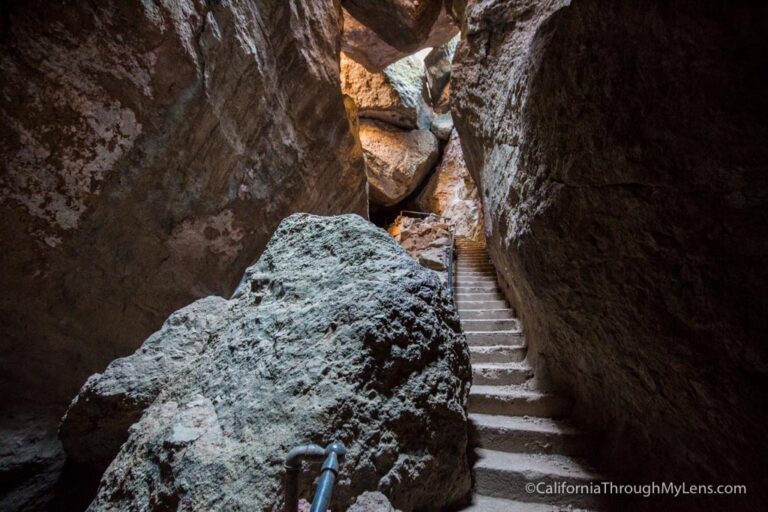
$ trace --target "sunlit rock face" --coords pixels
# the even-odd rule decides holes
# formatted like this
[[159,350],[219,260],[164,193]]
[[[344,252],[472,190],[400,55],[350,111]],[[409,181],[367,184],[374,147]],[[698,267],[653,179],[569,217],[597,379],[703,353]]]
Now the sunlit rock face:
[[431,212],[451,220],[457,236],[473,239],[479,239],[483,237],[482,214],[482,207],[478,192],[473,180],[469,174],[464,161],[458,134],[454,131],[443,153],[442,160],[424,188],[418,196],[416,202],[417,209]]
[[340,18],[332,2],[251,0],[237,3],[105,1],[76,7],[43,1],[5,3],[0,58],[0,149],[2,153],[0,179],[0,232],[2,361],[0,367],[4,399],[65,403],[92,372],[132,350],[173,310],[201,295],[230,293],[245,267],[257,256],[280,219],[296,210],[321,213],[367,212],[363,151],[350,128],[339,87]]
[[[333,494],[333,510],[345,510],[364,491],[380,491],[398,510],[441,510],[470,491],[466,404],[470,382],[469,352],[452,301],[435,273],[420,266],[384,231],[355,215],[325,217],[297,214],[283,220],[259,261],[248,269],[231,300],[208,296],[177,312],[133,355],[113,362],[104,373],[92,376],[72,405],[61,429],[69,457],[99,463],[113,456],[89,510],[281,510],[283,459],[289,449],[301,443],[339,441],[348,447]],[[301,475],[301,496],[311,500],[316,469]]]
[[366,159],[370,199],[372,203],[382,206],[392,206],[403,200],[418,187],[433,167],[438,157],[438,143],[436,137],[428,130],[405,130],[377,121],[362,119],[360,123],[360,138]]
[[432,112],[427,100],[423,79],[425,71],[423,61],[415,56],[406,57],[389,66],[382,72],[371,73],[355,61],[342,54],[341,59],[341,81],[343,93],[350,96],[357,106],[359,116],[379,120],[405,128],[429,128],[432,116]]
[[374,2],[366,0],[343,0],[342,4],[347,11],[363,24],[370,28],[389,45],[409,54],[423,48],[422,44],[426,41],[441,12],[443,5],[443,0],[381,0]]
[[660,510],[698,509],[751,510],[765,502],[768,375],[765,342],[768,337],[768,271],[764,261],[768,250],[767,102],[762,71],[767,68],[766,6],[748,8],[748,3],[710,5],[699,2],[499,1],[468,1],[465,39],[459,45],[451,79],[455,118],[469,170],[481,188],[490,254],[524,323],[530,356],[540,369],[547,368],[554,383],[574,394],[580,418],[606,432],[605,459],[627,476],[641,481],[736,482],[749,484],[748,497],[718,497],[703,507],[696,497],[637,499],[632,505]]

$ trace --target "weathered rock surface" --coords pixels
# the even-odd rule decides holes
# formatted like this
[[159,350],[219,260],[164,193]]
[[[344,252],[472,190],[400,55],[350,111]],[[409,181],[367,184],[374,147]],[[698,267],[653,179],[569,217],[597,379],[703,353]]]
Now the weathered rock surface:
[[400,512],[393,507],[385,495],[379,492],[365,492],[358,497],[353,505],[347,509],[347,512]]
[[359,21],[370,28],[389,45],[407,53],[412,53],[420,49],[422,43],[428,38],[433,26],[437,20],[443,6],[442,0],[382,0],[374,2],[366,0],[343,0],[342,5]]
[[344,11],[344,19],[342,43],[342,51],[355,61],[361,64],[368,70],[372,72],[382,71],[389,65],[422,49],[441,46],[451,40],[459,31],[458,26],[444,9],[438,17],[431,30],[429,36],[412,51],[402,51],[388,44],[383,40],[372,30],[358,21],[348,12]]
[[[399,215],[388,228],[389,234],[415,259],[422,265],[433,270],[443,273],[447,271],[448,261],[448,256],[446,252],[450,247],[450,224],[436,215],[432,215],[422,218],[417,218],[404,215]],[[447,279],[447,275],[442,275],[443,280]]]
[[523,320],[531,360],[546,367],[555,383],[573,392],[581,418],[608,433],[607,454],[614,467],[641,481],[737,482],[749,485],[749,496],[682,497],[659,504],[662,499],[636,499],[636,508],[753,510],[765,504],[767,442],[768,340],[768,271],[764,263],[768,248],[767,105],[762,70],[768,66],[766,5],[687,2],[510,2],[468,1],[465,39],[459,44],[452,74],[454,114],[469,170],[480,185],[486,216],[489,249],[496,268],[507,281],[507,293]]
[[436,137],[428,130],[405,130],[377,121],[362,119],[360,123],[360,138],[364,151],[368,176],[370,201],[382,206],[390,206],[398,203],[415,190],[435,164],[438,156],[438,145]]
[[56,436],[56,423],[40,420],[46,415],[40,414],[31,414],[25,411],[19,414],[8,414],[0,427],[0,510],[6,511],[40,510],[48,510],[53,493],[52,491],[64,462],[64,453]]
[[447,141],[450,139],[453,132],[454,126],[451,114],[450,112],[437,115],[433,118],[430,128],[433,134],[441,140]]
[[[128,432],[128,439],[105,473],[91,510],[157,509],[168,506],[185,510],[263,510],[279,506],[283,457],[290,447],[303,442],[326,443],[336,438],[348,447],[334,494],[335,507],[348,507],[364,491],[379,490],[400,510],[439,509],[469,490],[469,471],[466,457],[467,427],[465,408],[470,376],[468,352],[452,302],[434,273],[420,267],[383,231],[355,215],[324,217],[296,214],[282,222],[259,261],[248,269],[232,299],[206,298],[176,314],[135,354],[111,364],[104,374],[92,377],[69,411],[64,426],[65,431],[108,410],[127,419],[135,415],[130,407],[113,407],[117,398],[151,404]],[[66,444],[70,456],[91,456],[87,438]],[[111,439],[123,435],[126,422],[114,420],[100,427],[114,430]],[[303,474],[305,498],[312,479]]]
[[425,76],[430,98],[433,106],[437,106],[439,103],[444,90],[449,82],[452,63],[455,52],[459,39],[458,35],[447,43],[438,47],[432,49],[425,57],[424,62],[426,71]]
[[454,227],[456,236],[477,240],[483,238],[483,223],[482,206],[476,186],[466,167],[463,157],[458,133],[454,131],[446,147],[440,164],[416,199],[416,206],[418,210],[431,212],[449,219]]
[[238,2],[142,2],[102,1],[77,7],[44,1],[4,2],[0,46],[0,217],[0,286],[1,378],[4,401],[34,399],[66,404],[87,377],[116,357],[132,352],[174,310],[198,296],[230,293],[245,267],[257,256],[279,220],[294,211],[329,213],[367,211],[363,152],[349,126],[339,88],[340,19],[333,2],[254,0]]
[[342,54],[341,61],[341,81],[343,93],[351,97],[355,102],[360,116],[379,120],[405,128],[429,128],[432,112],[426,101],[423,79],[425,71],[423,61],[414,56],[406,57],[389,66],[382,72],[371,73],[358,63]]

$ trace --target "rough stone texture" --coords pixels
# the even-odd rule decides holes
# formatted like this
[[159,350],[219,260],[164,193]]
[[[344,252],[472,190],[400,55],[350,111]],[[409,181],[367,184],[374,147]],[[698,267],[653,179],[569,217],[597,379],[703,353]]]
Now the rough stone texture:
[[482,207],[477,188],[466,167],[463,157],[458,133],[454,131],[446,147],[440,164],[416,199],[416,209],[423,211],[429,211],[449,219],[454,227],[456,236],[477,240],[483,237]]
[[405,128],[428,128],[431,122],[432,112],[426,101],[423,79],[425,71],[423,61],[415,56],[406,57],[389,66],[382,72],[371,73],[362,66],[342,53],[341,62],[341,83],[343,93],[354,99],[360,116],[379,120]]
[[[506,2],[468,1],[465,39],[460,43],[452,74],[454,114],[468,166],[482,190],[490,254],[524,323],[530,356],[540,369],[545,365],[555,383],[572,392],[582,419],[607,432],[606,459],[629,478],[640,480],[748,484],[749,497],[686,497],[664,502],[663,509],[754,510],[765,504],[768,478],[764,465],[768,451],[768,353],[768,298],[768,193],[765,70],[768,65],[767,7],[745,2],[728,3],[675,2],[541,1]],[[658,510],[661,499],[638,499],[633,506]]]
[[374,2],[367,0],[342,0],[342,4],[349,13],[362,23],[370,28],[389,45],[409,54],[418,50],[429,36],[433,26],[441,12],[443,5],[442,0],[378,0]]
[[386,496],[379,492],[365,492],[358,497],[353,505],[347,509],[347,512],[400,512],[392,506]]
[[433,119],[430,129],[435,136],[444,141],[448,141],[452,135],[454,126],[451,114],[448,111],[448,113],[436,115]]
[[[131,407],[114,407],[117,395],[128,401],[150,403],[102,478],[97,497],[89,510],[175,509],[188,510],[268,510],[280,504],[283,455],[294,445],[305,442],[324,444],[336,438],[349,448],[334,493],[334,507],[348,508],[363,491],[380,490],[401,510],[425,509],[437,510],[468,492],[470,483],[466,454],[467,426],[465,407],[470,381],[469,355],[454,307],[435,274],[417,265],[384,231],[354,215],[323,217],[295,214],[282,222],[258,262],[248,269],[232,299],[205,298],[176,314],[135,354],[112,363],[104,374],[90,379],[66,416],[64,432],[108,410],[127,421],[113,420],[100,428],[114,429],[109,438],[125,435],[125,426],[135,415]],[[91,456],[86,437],[66,445],[69,456]],[[304,498],[310,498],[310,473],[302,476]]]
[[38,1],[4,1],[0,35],[0,198],[1,334],[0,372],[4,401],[33,399],[65,405],[87,377],[116,357],[132,352],[175,309],[199,296],[230,293],[245,267],[257,256],[279,220],[295,210],[324,213],[367,211],[362,150],[350,129],[339,88],[340,11],[331,3],[277,0],[153,2],[130,0],[67,4]]
[[437,106],[445,88],[449,82],[452,63],[455,52],[459,39],[458,35],[449,42],[441,46],[432,49],[427,55],[424,60],[426,70],[425,75],[429,96],[433,106]]
[[39,510],[47,510],[53,495],[52,491],[64,462],[64,453],[56,436],[57,423],[42,420],[45,414],[34,414],[27,411],[17,414],[8,414],[0,427],[0,510],[6,511]]
[[408,253],[422,265],[426,267],[441,273],[441,277],[445,282],[448,262],[447,250],[450,246],[450,224],[435,214],[424,218],[417,218],[404,215],[399,215],[388,228],[388,232]]
[[458,27],[451,17],[443,10],[438,17],[428,37],[412,51],[405,52],[391,46],[382,40],[375,32],[358,21],[345,10],[342,41],[342,51],[354,60],[361,64],[371,72],[381,71],[391,64],[421,49],[442,46],[452,39],[459,31]]
[[438,145],[436,137],[428,130],[404,130],[381,122],[362,119],[360,123],[360,138],[365,154],[369,185],[370,202],[383,206],[395,205],[412,193],[424,179],[437,160],[438,154]]

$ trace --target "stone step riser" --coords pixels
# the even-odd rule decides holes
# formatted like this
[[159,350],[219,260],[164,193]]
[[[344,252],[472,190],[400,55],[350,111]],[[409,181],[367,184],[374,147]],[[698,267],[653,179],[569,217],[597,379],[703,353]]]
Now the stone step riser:
[[463,309],[479,310],[482,309],[503,309],[508,308],[506,301],[502,300],[493,300],[491,301],[457,301],[457,304],[460,311]]
[[473,424],[473,431],[474,441],[485,449],[520,453],[557,454],[571,456],[586,456],[592,453],[596,443],[587,436],[578,432],[547,432],[531,430],[514,430],[495,427],[479,424]]
[[461,322],[463,330],[468,331],[502,331],[521,330],[520,322],[515,319],[509,318],[507,319],[481,319],[475,320],[463,319]]
[[500,293],[496,292],[469,292],[467,293],[457,292],[456,297],[459,302],[466,301],[472,301],[495,300],[504,300],[505,297]]
[[510,309],[498,309],[496,310],[461,310],[459,313],[461,320],[472,320],[509,319],[514,319],[514,312]]
[[489,285],[467,286],[468,285],[455,286],[454,289],[456,291],[457,295],[469,293],[495,293],[500,294],[501,290],[494,284],[487,284]]
[[494,469],[482,467],[476,467],[475,472],[475,491],[484,495],[512,500],[541,503],[557,506],[561,506],[568,510],[575,508],[599,510],[603,508],[604,500],[597,496],[592,495],[566,494],[568,495],[530,493],[526,491],[526,485],[531,483],[536,484],[543,482],[542,486],[553,486],[558,482],[577,485],[586,483],[588,480],[579,479],[541,473]]
[[539,395],[533,399],[525,396],[496,394],[476,393],[470,392],[468,410],[473,413],[506,415],[511,416],[530,416],[555,418],[562,417],[568,410],[568,404],[565,400],[558,396],[546,394]]
[[[528,380],[534,375],[530,368],[501,368],[483,367],[476,364],[473,368],[473,377],[472,381],[473,385],[492,385],[497,386],[518,385],[522,384]],[[486,448],[488,446],[481,445]]]
[[525,340],[522,332],[518,331],[497,331],[475,332],[469,331],[465,333],[467,343],[471,346],[489,346],[500,345],[521,346],[525,346]]
[[520,362],[524,360],[526,355],[527,349],[524,347],[505,347],[493,350],[474,350],[470,346],[470,358],[471,364],[494,363]]

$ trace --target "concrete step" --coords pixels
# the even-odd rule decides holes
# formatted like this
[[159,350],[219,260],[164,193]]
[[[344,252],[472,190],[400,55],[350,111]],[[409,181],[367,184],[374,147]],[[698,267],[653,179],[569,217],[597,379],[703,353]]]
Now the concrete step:
[[483,309],[475,310],[467,309],[458,311],[462,321],[469,320],[505,319],[514,318],[514,311],[510,308],[502,308],[498,309]]
[[533,376],[533,370],[526,362],[511,362],[507,363],[479,363],[471,365],[473,374],[472,381],[472,385],[492,385],[496,386],[517,385],[522,384],[528,380]]
[[601,477],[580,462],[567,456],[511,453],[481,449],[476,451],[480,458],[474,466],[476,491],[482,495],[526,502],[536,502],[554,506],[598,509],[603,508],[604,499],[599,496],[586,494],[550,494],[526,491],[526,484],[537,485],[541,488],[554,487],[556,483],[576,485],[599,481]]
[[468,331],[521,331],[521,326],[519,320],[512,318],[505,318],[503,319],[462,319],[461,323],[463,330]]
[[[510,416],[479,414],[470,414],[475,437],[474,441],[482,448],[500,451],[522,453],[534,453],[557,454],[575,456],[587,456],[595,446],[594,440],[580,431],[571,427],[564,423],[549,418]],[[477,367],[473,365],[473,370]]]
[[469,285],[463,284],[459,285],[458,282],[454,288],[458,294],[465,293],[476,293],[480,292],[485,293],[489,293],[493,292],[497,293],[501,293],[501,291],[495,282],[482,283],[484,284]]
[[461,509],[461,512],[567,512],[590,512],[586,509],[583,509],[544,504],[498,498],[476,494],[473,497],[473,501],[472,505]]
[[469,346],[471,365],[486,363],[496,363],[519,362],[524,360],[528,349],[524,346],[499,345],[493,346]]
[[485,277],[477,278],[463,277],[459,279],[455,279],[454,281],[457,286],[493,286],[498,287],[498,283],[496,277]]
[[496,280],[496,276],[495,271],[481,272],[473,271],[469,272],[461,270],[456,271],[456,278],[458,281],[469,280],[480,280],[491,279]]
[[569,402],[559,396],[528,389],[521,386],[501,386],[473,385],[470,390],[468,410],[473,413],[546,417],[556,418],[564,416],[570,408]]
[[508,307],[505,300],[487,300],[479,301],[461,300],[457,300],[457,304],[460,314],[462,310],[467,309],[471,310],[486,309],[504,309]]
[[522,331],[518,329],[513,330],[497,331],[465,331],[467,342],[470,346],[476,346],[509,345],[520,346],[525,345],[525,339]]
[[499,292],[457,292],[456,297],[459,301],[466,300],[472,301],[483,300],[503,300],[505,297]]
[[459,262],[455,267],[457,271],[466,270],[476,270],[481,271],[492,270],[496,268],[490,263],[475,263]]

